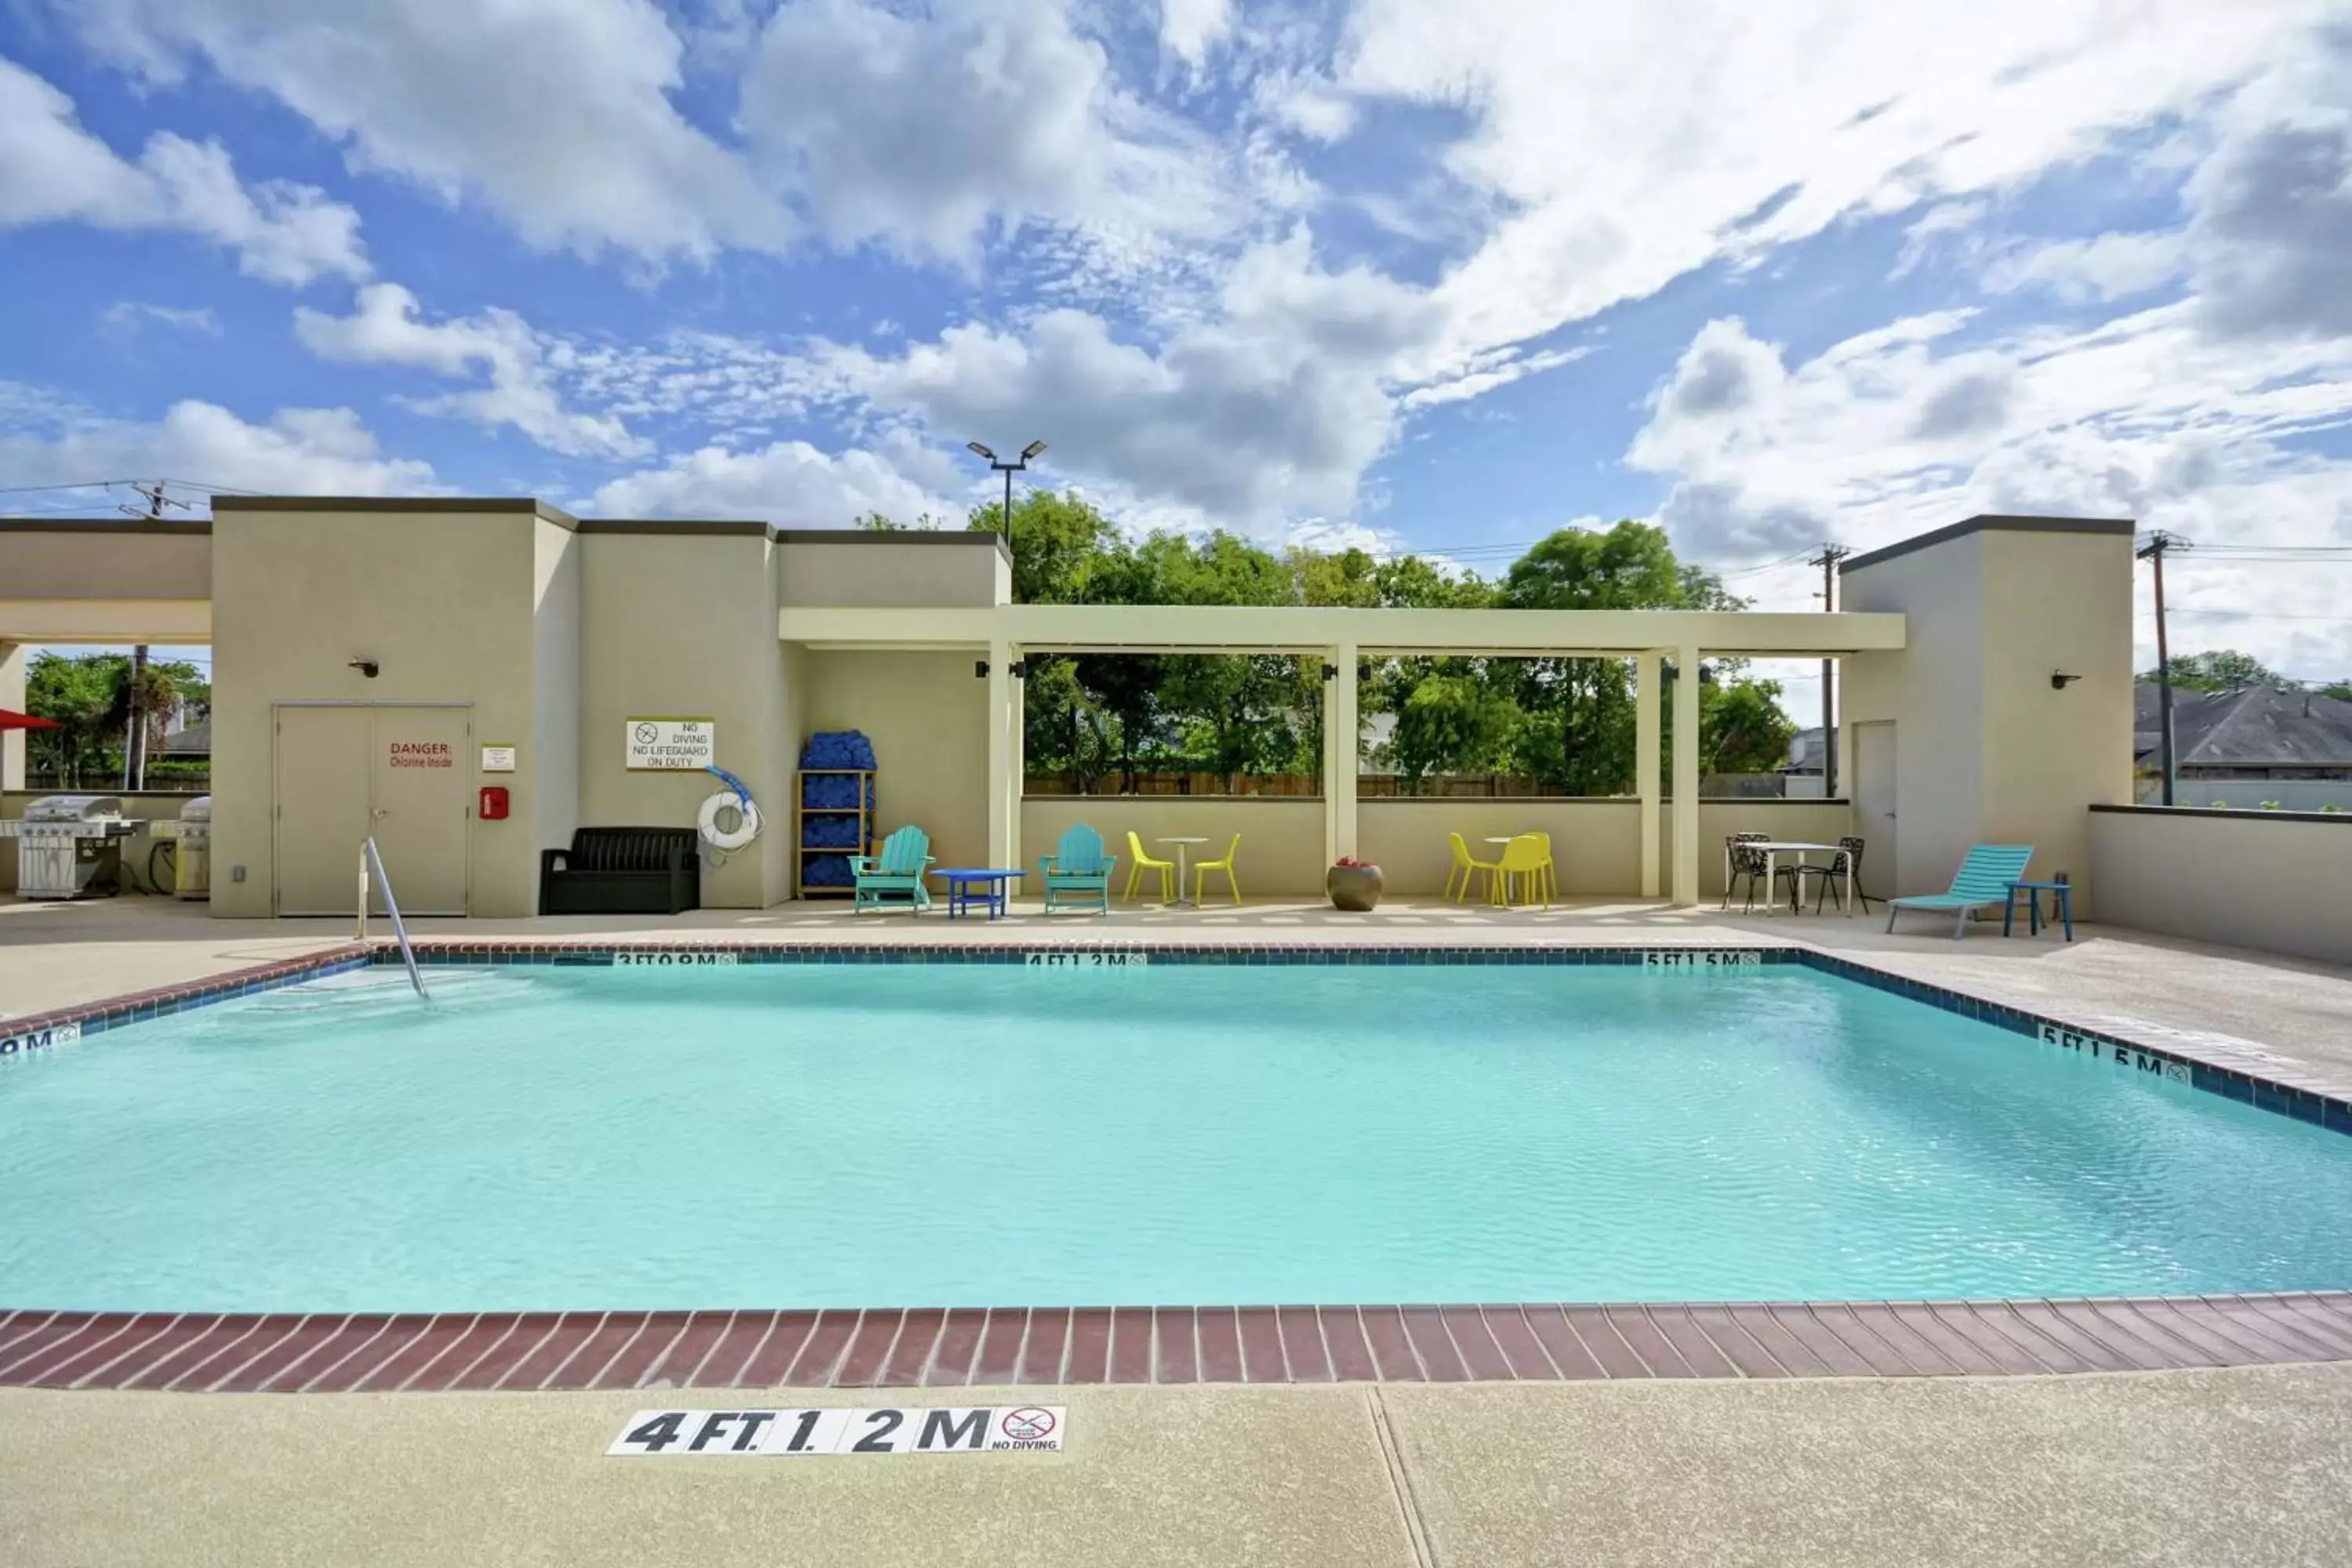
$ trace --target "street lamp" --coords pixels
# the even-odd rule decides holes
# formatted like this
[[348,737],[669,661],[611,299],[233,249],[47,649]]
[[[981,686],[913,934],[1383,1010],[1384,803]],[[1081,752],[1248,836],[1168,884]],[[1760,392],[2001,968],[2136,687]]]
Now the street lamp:
[[992,469],[1004,474],[1004,497],[1003,519],[1003,532],[1008,552],[1013,547],[1013,533],[1010,519],[1013,477],[1014,473],[1025,470],[1030,462],[1046,450],[1046,443],[1035,439],[1023,449],[1017,460],[1009,463],[999,459],[992,449],[978,441],[967,442],[968,449],[988,462]]

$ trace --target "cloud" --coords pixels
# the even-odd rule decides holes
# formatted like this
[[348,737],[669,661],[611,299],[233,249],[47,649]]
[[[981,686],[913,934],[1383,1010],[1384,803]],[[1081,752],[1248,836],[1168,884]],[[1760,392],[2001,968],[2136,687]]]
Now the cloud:
[[2016,391],[2013,368],[1997,359],[1984,368],[1958,368],[1927,396],[1910,427],[1910,435],[1924,442],[1993,434],[2003,427]]
[[2352,288],[2346,287],[2352,257],[2352,24],[2321,34],[2318,47],[2239,97],[2215,153],[2189,177],[2185,192],[2192,215],[2189,239],[2203,320],[2210,330],[2223,334],[2291,332],[2352,334]]
[[[2187,300],[2080,331],[2024,330],[1970,343],[1964,310],[1911,319],[1835,343],[1801,363],[1731,321],[1708,323],[1657,392],[1626,460],[1669,481],[1658,515],[1686,555],[1721,568],[1772,559],[1832,539],[1865,550],[1982,511],[2130,517],[2203,542],[2352,543],[2352,460],[2316,455],[2308,437],[2352,420],[2352,343],[2278,337],[2219,340],[2203,329],[2198,302]],[[2322,573],[2279,571],[2215,560],[2198,567],[2198,604],[2243,613],[2220,639],[2292,661],[2294,668],[2352,668],[2352,627],[2326,620],[2341,613],[2341,587]],[[1715,353],[1741,357],[1752,394],[1737,406],[1694,414],[1680,395]],[[1789,580],[1790,608],[1803,590]]]
[[961,516],[961,508],[903,474],[887,457],[866,449],[830,456],[804,441],[792,440],[745,452],[714,446],[671,457],[664,466],[609,480],[593,493],[593,511],[605,517],[755,519],[787,527],[846,527],[857,517],[875,510],[905,523],[923,515]]
[[151,137],[135,163],[124,159],[76,122],[73,100],[40,78],[0,58],[0,228],[58,222],[78,222],[118,231],[185,232],[236,251],[241,271],[268,282],[301,286],[325,275],[361,279],[369,273],[355,211],[310,186],[272,181],[250,188],[240,182],[227,152],[216,142],[194,142],[165,132]]
[[645,455],[652,448],[614,416],[583,413],[565,406],[551,377],[551,363],[568,358],[569,347],[544,340],[516,312],[493,307],[478,316],[429,322],[421,318],[415,295],[395,283],[380,282],[361,289],[352,314],[340,318],[305,308],[296,309],[296,336],[315,354],[339,361],[413,367],[449,379],[486,374],[487,386],[412,401],[411,405],[425,413],[468,418],[490,426],[511,426],[544,447],[565,456],[628,458]]
[[2183,276],[2189,259],[2181,234],[2112,232],[2084,239],[2058,241],[2008,250],[1993,259],[1981,279],[1987,290],[2001,294],[2029,289],[2041,289],[2069,304],[2104,303],[2156,291]]
[[1600,20],[1576,7],[1530,7],[1521,0],[1361,0],[1337,78],[1360,102],[1449,106],[1469,111],[1475,130],[1448,152],[1448,169],[1507,214],[1439,286],[1448,324],[1422,375],[1654,293],[1673,279],[1713,262],[1750,258],[1851,216],[1897,212],[1928,200],[1961,201],[2018,185],[2169,114],[2190,110],[2298,47],[2327,0],[2252,0],[2219,7],[2208,0],[1996,0],[1960,17],[1928,6],[1852,6],[1821,0],[1761,8],[1730,0],[1616,8]]
[[687,120],[671,99],[681,84],[682,42],[652,0],[502,0],[491,5],[414,4],[414,0],[339,0],[330,7],[301,0],[74,0],[67,15],[90,41],[158,84],[178,81],[199,58],[232,82],[275,97],[346,148],[354,169],[402,177],[453,203],[478,204],[500,216],[532,245],[593,252],[609,247],[649,258],[707,258],[725,245],[772,249],[790,237],[789,216],[733,152]]
[[125,343],[135,340],[146,327],[160,327],[215,338],[221,337],[223,329],[215,313],[209,308],[175,308],[141,301],[122,300],[109,307],[100,316],[101,330],[110,337]]
[[82,482],[100,476],[171,476],[201,485],[273,493],[348,495],[408,494],[437,488],[433,468],[422,461],[389,458],[350,408],[283,408],[260,424],[250,423],[225,407],[195,399],[174,403],[153,423],[96,416],[50,390],[0,384],[0,484],[26,485]]
[[941,439],[980,438],[1014,447],[1035,436],[1051,440],[1055,467],[1154,507],[1185,509],[1195,521],[1263,529],[1289,515],[1351,512],[1362,472],[1388,446],[1399,411],[1387,367],[1427,342],[1439,325],[1426,295],[1367,269],[1319,270],[1304,231],[1246,253],[1223,286],[1213,319],[1178,331],[1155,350],[1123,341],[1103,318],[1077,310],[1046,310],[1018,331],[964,324],[893,356],[828,344],[819,355],[838,393],[919,418]]
[[1209,50],[1231,30],[1233,20],[1230,0],[1160,0],[1160,38],[1163,47],[1196,69],[1204,63]]
[[1213,147],[1181,121],[1155,111],[1118,86],[1104,46],[1075,29],[1063,0],[938,0],[922,17],[862,0],[802,0],[775,11],[743,82],[740,119],[765,170],[804,205],[816,226],[839,245],[877,240],[915,256],[966,261],[991,227],[1034,222],[1133,235],[1217,235],[1241,220],[1224,203]]

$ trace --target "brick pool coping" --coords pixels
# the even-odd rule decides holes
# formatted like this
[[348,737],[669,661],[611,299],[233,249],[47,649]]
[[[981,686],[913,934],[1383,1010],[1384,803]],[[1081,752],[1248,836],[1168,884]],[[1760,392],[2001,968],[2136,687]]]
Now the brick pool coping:
[[1620,1305],[882,1310],[878,1310],[437,1314],[0,1313],[0,1384],[52,1388],[268,1393],[716,1388],[853,1389],[945,1386],[1903,1377],[2140,1372],[2352,1361],[2352,1292],[2082,1300]]
[[[721,1387],[854,1388],[1011,1384],[1361,1382],[2044,1374],[2352,1361],[2352,1290],[2116,1299],[1693,1304],[1040,1308],[410,1314],[134,1313],[0,1310],[0,1385],[249,1392]],[[1171,964],[1570,964],[1691,966],[1694,961],[1808,966],[2146,1071],[2336,1131],[2352,1132],[2352,1086],[2290,1077],[2233,1043],[2089,1029],[1796,945],[1656,942],[1612,946],[1413,944],[1356,947],[1093,942],[977,947],[883,944],[435,941],[415,944],[419,959],[437,967],[512,963],[609,967],[619,954],[663,954],[690,963],[1025,963],[1028,953],[1138,953]],[[22,1019],[0,1020],[0,1055],[54,1047],[92,1033],[319,977],[399,961],[384,945],[352,942],[306,956]]]

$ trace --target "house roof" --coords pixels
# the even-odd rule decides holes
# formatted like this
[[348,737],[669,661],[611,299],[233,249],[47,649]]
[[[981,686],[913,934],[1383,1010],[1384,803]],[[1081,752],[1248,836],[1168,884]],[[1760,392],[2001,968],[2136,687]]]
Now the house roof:
[[[2263,686],[2227,691],[2200,691],[2176,688],[2173,693],[2176,764],[2181,766],[2352,766],[2352,703],[2315,693]],[[2150,680],[2136,685],[2135,753],[2143,758],[2156,752],[2160,744],[2159,688]]]
[[209,721],[203,721],[163,735],[154,753],[168,756],[209,756],[211,752]]

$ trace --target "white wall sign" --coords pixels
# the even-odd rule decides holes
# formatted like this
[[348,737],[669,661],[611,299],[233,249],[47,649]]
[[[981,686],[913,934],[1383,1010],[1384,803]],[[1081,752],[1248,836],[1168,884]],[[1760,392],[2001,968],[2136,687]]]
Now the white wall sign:
[[793,1457],[1061,1451],[1066,1429],[1066,1406],[914,1407],[740,1410],[642,1410],[630,1416],[606,1452],[614,1457]]
[[480,749],[479,771],[483,773],[512,773],[517,771],[518,748],[513,745],[485,744]]
[[715,763],[715,721],[704,718],[668,718],[634,717],[625,721],[627,735],[626,768],[633,771],[698,771]]

